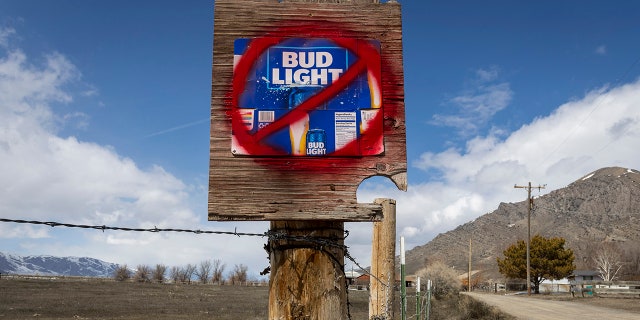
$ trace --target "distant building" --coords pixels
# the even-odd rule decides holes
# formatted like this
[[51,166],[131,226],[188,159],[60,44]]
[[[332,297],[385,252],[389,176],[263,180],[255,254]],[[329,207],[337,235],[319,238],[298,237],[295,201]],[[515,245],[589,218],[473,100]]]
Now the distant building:
[[[358,290],[369,289],[371,278],[370,274],[361,274],[361,275],[356,272],[345,272],[349,286],[352,288],[357,288]],[[417,275],[405,275],[405,283],[406,287],[415,287],[417,280]],[[395,274],[395,289],[400,288],[400,274]]]
[[365,274],[361,275],[355,279],[354,280],[353,284],[358,290],[369,289],[370,283],[371,278],[369,274]]
[[352,271],[345,271],[345,276],[349,285],[351,285],[355,284],[355,280],[359,277],[361,276],[361,274],[355,271],[351,270]]
[[575,270],[574,273],[566,278],[558,280],[545,280],[540,284],[540,288],[541,292],[574,292],[578,292],[582,291],[581,286],[587,283],[595,281],[602,281],[602,279],[597,271],[589,270]]
[[567,278],[571,281],[579,282],[586,281],[603,281],[603,279],[600,275],[599,272],[591,270],[575,270],[573,274]]
[[[415,286],[417,282],[417,278],[419,278],[415,275],[405,275],[405,285],[407,288]],[[396,284],[399,287],[401,283],[400,277],[401,275],[400,274],[396,274],[396,280],[395,278]]]

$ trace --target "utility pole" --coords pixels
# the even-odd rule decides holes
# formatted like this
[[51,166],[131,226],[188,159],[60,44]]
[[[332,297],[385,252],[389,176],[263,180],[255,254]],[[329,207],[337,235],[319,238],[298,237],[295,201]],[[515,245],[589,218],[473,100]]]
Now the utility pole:
[[471,278],[472,262],[471,264],[472,256],[472,241],[471,236],[469,240],[469,245],[468,270],[468,292],[471,292]]
[[527,226],[527,233],[526,252],[527,284],[527,292],[530,297],[531,293],[531,287],[530,266],[530,243],[531,235],[530,218],[533,205],[533,201],[531,197],[531,189],[536,188],[540,190],[545,188],[547,184],[543,185],[539,185],[533,188],[530,181],[527,186],[522,186],[514,185],[514,188],[523,188],[527,189],[528,193],[528,203]]

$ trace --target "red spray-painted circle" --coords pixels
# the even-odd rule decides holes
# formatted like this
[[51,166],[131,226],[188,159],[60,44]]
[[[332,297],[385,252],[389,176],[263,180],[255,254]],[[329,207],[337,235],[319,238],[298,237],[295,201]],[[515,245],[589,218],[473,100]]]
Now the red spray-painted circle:
[[[364,72],[368,72],[371,81],[375,81],[378,89],[382,92],[380,57],[378,50],[367,41],[350,38],[334,37],[328,37],[331,41],[357,55],[358,60],[353,64],[334,82],[320,91],[274,122],[251,134],[243,123],[238,105],[239,97],[245,89],[246,81],[254,67],[255,62],[267,49],[284,41],[286,37],[269,37],[257,38],[251,41],[249,46],[253,49],[243,54],[235,67],[232,85],[232,130],[239,144],[251,155],[276,155],[284,153],[280,150],[261,142],[270,135],[301,119],[308,113],[334,97],[344,89]],[[369,126],[361,135],[368,137],[367,141],[355,140],[330,154],[329,156],[335,156],[359,154],[376,143],[381,143],[383,137],[382,124],[383,112],[378,112],[372,122],[381,124]],[[326,37],[326,33],[315,35],[311,33],[311,37]]]

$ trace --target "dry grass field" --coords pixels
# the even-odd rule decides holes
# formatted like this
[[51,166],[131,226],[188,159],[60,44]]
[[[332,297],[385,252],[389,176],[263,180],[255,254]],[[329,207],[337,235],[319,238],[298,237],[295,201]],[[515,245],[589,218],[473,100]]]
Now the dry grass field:
[[[167,284],[124,282],[116,282],[110,279],[52,278],[12,278],[2,277],[0,281],[0,319],[151,319],[155,320],[168,319],[268,319],[268,286],[226,286],[191,284]],[[432,319],[508,319],[490,308],[467,297],[461,296],[454,301],[433,301]],[[348,296],[351,319],[358,320],[368,319],[368,292],[349,290]],[[407,299],[408,316],[415,315],[415,296]],[[400,313],[396,302],[395,318],[400,320]]]
[[[116,282],[110,279],[58,278],[11,278],[1,277],[0,282],[0,319],[151,319],[155,320],[168,319],[267,319],[268,305],[268,286],[226,286],[191,284],[167,284],[124,282]],[[486,305],[461,294],[451,301],[432,301],[431,319],[513,319]],[[569,296],[539,295],[540,299],[557,299],[634,311],[640,313],[640,299],[573,298]],[[348,291],[349,298],[351,319],[358,320],[368,319],[368,291]],[[408,318],[415,317],[415,297],[408,297]],[[400,319],[400,313],[396,306],[396,319]]]
[[[267,319],[268,305],[268,287],[226,286],[191,284],[170,284],[118,282],[108,279],[40,278],[36,279],[2,278],[0,282],[0,319],[151,319],[155,320],[166,319]],[[352,319],[368,319],[368,293],[364,291],[349,291],[349,297]]]

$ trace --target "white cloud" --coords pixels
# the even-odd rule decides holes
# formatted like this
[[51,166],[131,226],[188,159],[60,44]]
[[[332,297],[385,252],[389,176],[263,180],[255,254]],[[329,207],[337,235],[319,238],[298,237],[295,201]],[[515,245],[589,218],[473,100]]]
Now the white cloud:
[[36,239],[41,238],[49,238],[50,236],[46,229],[32,226],[33,225],[19,225],[11,227],[7,225],[0,225],[0,238],[8,239],[21,237],[24,238],[32,238]]
[[495,67],[490,67],[492,68],[484,69],[480,69],[476,70],[476,75],[479,81],[482,82],[490,82],[495,80],[498,78],[499,72],[497,68]]
[[477,134],[479,130],[486,126],[494,115],[508,106],[513,96],[509,83],[505,82],[496,83],[499,73],[497,68],[476,70],[475,77],[472,87],[459,94],[459,95],[450,99],[446,104],[451,106],[451,112],[444,114],[435,114],[430,122],[433,125],[452,127],[458,130],[461,136],[467,136]]
[[606,55],[607,53],[607,49],[605,45],[600,45],[595,49],[595,53],[598,55]]
[[[89,117],[85,113],[72,111],[62,115],[56,113],[54,105],[71,103],[76,95],[83,95],[87,92],[71,92],[65,89],[80,81],[80,71],[60,53],[46,54],[41,65],[32,64],[24,51],[13,49],[0,54],[0,191],[0,211],[3,218],[61,222],[81,224],[149,228],[211,229],[211,225],[198,227],[203,213],[195,214],[190,206],[192,188],[160,167],[141,168],[131,159],[120,155],[111,147],[81,140],[75,137],[62,137],[57,134],[56,125],[72,123],[87,127]],[[195,235],[168,235],[111,231],[105,232],[2,223],[0,229],[1,236],[19,244],[21,253],[28,254],[86,255],[114,262],[132,264],[161,262],[172,265],[196,263],[209,257],[215,257],[217,251],[228,251],[225,239],[213,246],[211,239],[194,239]],[[13,31],[0,28],[0,45],[6,43]],[[251,249],[262,251],[261,238]],[[187,252],[196,252],[199,256],[188,256]],[[244,239],[237,242],[257,241]],[[239,258],[230,262],[240,263]],[[1,250],[12,250],[4,246]],[[257,223],[256,228],[265,226]]]
[[89,119],[90,119],[89,115],[83,112],[71,112],[73,113],[68,113],[62,116],[61,122],[65,125],[72,124],[75,128],[82,129],[87,129],[89,125]]
[[640,148],[635,147],[640,139],[640,107],[640,80],[617,87],[594,90],[581,99],[568,102],[560,106],[548,116],[538,118],[502,139],[492,135],[470,139],[464,149],[450,149],[439,153],[427,152],[414,162],[414,167],[441,173],[441,178],[436,181],[409,185],[409,191],[405,193],[397,191],[391,186],[385,189],[378,186],[361,188],[358,194],[359,202],[369,202],[375,198],[384,197],[397,199],[397,221],[399,233],[406,237],[407,248],[426,243],[439,233],[447,231],[496,209],[500,202],[517,202],[526,199],[526,193],[512,186],[529,183],[548,185],[540,194],[563,187],[596,169],[610,165],[640,169]]
[[9,46],[9,41],[11,37],[15,34],[15,29],[11,28],[4,28],[0,27],[0,48],[5,48]]

